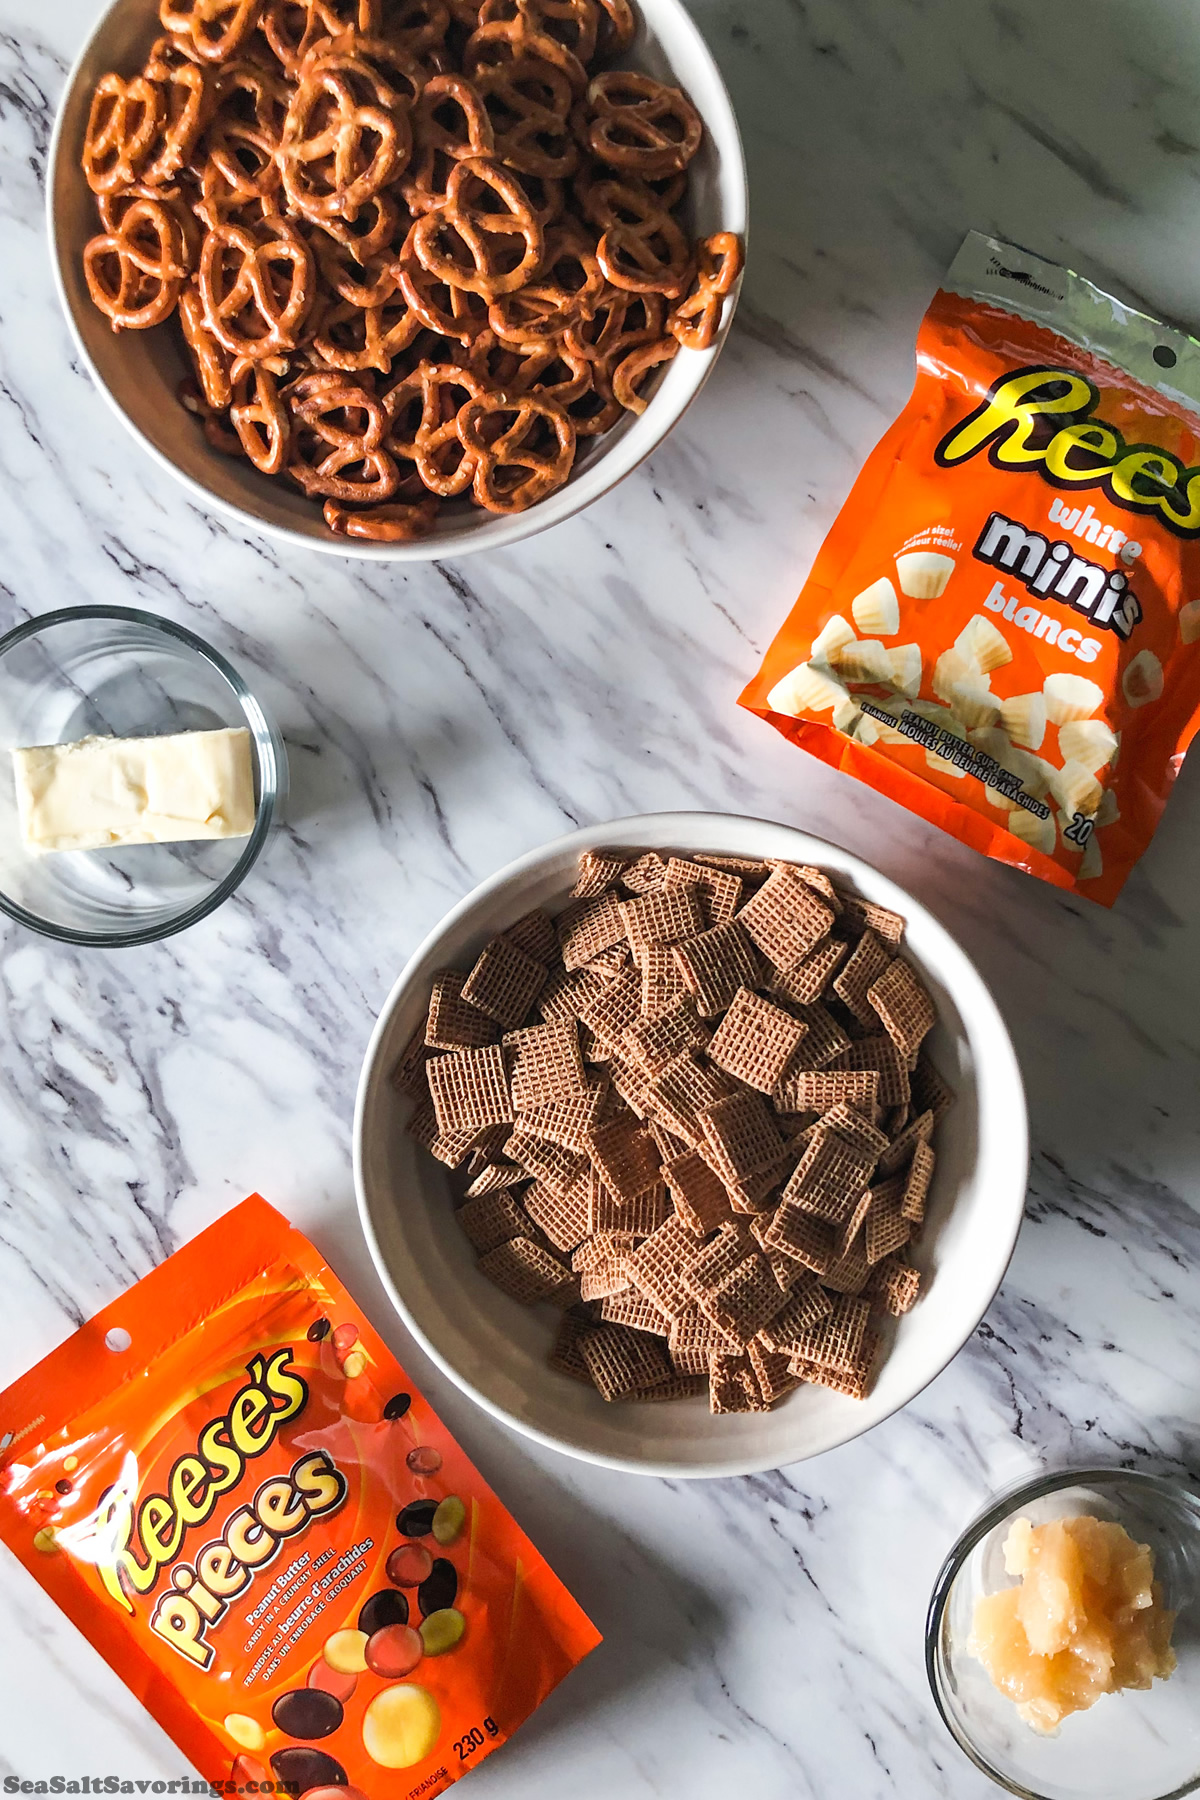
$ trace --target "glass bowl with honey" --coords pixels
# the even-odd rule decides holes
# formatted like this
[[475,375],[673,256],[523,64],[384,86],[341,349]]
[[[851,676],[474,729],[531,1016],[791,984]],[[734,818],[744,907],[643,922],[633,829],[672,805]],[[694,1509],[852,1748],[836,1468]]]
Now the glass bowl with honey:
[[926,1627],[926,1664],[935,1703],[960,1748],[994,1781],[1025,1800],[1166,1800],[1200,1791],[1200,1492],[1181,1480],[1115,1468],[1059,1472],[1005,1491],[967,1528],[947,1558],[935,1586]]

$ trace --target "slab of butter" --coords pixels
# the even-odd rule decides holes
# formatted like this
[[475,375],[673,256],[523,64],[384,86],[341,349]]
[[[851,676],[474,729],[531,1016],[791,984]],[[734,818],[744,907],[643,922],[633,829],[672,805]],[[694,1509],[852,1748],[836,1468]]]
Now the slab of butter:
[[237,728],[138,738],[86,737],[76,742],[14,749],[12,755],[21,830],[25,848],[36,853],[248,836],[254,827],[255,811],[253,768],[249,730]]

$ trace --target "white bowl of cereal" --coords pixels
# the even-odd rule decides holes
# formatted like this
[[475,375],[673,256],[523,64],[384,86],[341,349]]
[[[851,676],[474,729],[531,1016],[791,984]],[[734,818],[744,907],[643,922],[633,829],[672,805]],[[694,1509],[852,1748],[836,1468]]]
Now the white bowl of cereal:
[[[669,1476],[727,1476],[783,1466],[840,1445],[902,1408],[946,1366],[976,1328],[1004,1276],[1022,1218],[1029,1157],[1020,1070],[998,1008],[962,950],[918,901],[850,853],[787,826],[721,815],[668,812],[573,833],[512,863],[465,898],[416,951],[386,1000],[366,1055],[354,1120],[356,1185],[362,1221],[383,1283],[405,1323],[448,1375],[490,1413],[546,1445],[610,1467]],[[614,857],[629,864],[615,899],[571,900],[582,856],[597,883]],[[513,1038],[505,1027],[519,1017],[555,1026]],[[539,977],[538,958],[578,965]],[[640,1384],[677,1404],[632,1398]]]
[[[746,171],[736,120],[716,63],[680,0],[583,0],[569,8],[527,0],[421,0],[400,13],[380,0],[260,0],[214,12],[205,37],[202,8],[160,0],[112,0],[72,69],[56,121],[47,191],[52,259],[61,301],[80,353],[103,395],[145,449],[184,483],[197,503],[304,547],[374,559],[427,559],[510,545],[570,516],[609,490],[656,448],[705,383],[733,318],[747,223]],[[309,153],[338,126],[347,166]]]

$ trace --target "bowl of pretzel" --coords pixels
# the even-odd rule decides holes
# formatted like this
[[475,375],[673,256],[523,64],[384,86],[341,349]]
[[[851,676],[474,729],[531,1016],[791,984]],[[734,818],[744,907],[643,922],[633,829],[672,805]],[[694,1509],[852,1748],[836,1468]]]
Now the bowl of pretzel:
[[714,60],[678,0],[544,0],[113,0],[75,64],[58,115],[51,157],[49,212],[56,278],[67,319],[99,389],[146,450],[185,483],[199,504],[306,547],[377,559],[424,559],[510,544],[577,513],[650,455],[704,384],[729,327],[742,271],[747,206],[745,165],[732,107]]

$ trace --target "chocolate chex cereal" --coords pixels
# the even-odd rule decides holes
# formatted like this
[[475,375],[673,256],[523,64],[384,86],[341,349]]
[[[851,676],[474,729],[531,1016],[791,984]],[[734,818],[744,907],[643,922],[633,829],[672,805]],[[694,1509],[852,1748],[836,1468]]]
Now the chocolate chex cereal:
[[907,1312],[921,1293],[921,1274],[909,1261],[935,1165],[933,1132],[953,1098],[923,1047],[937,1014],[925,986],[902,954],[903,919],[840,889],[818,868],[716,854],[601,851],[583,856],[574,893],[556,920],[538,908],[492,939],[470,971],[443,970],[434,980],[427,1020],[403,1048],[392,1081],[414,1104],[409,1133],[458,1175],[458,1218],[486,1277],[518,1303],[558,1308],[557,1336],[546,1335],[550,1365],[614,1403],[684,1400],[706,1390],[713,1412],[761,1411],[810,1384],[862,1398],[883,1344],[872,1325]]

